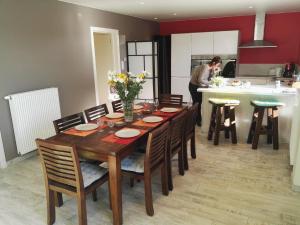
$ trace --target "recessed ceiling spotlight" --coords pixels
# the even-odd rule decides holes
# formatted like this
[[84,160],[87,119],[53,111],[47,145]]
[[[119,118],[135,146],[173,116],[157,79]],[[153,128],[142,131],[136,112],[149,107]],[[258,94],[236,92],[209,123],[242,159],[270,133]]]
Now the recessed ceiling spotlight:
[[178,15],[176,14],[178,13],[173,13],[174,16]]
[[141,2],[143,1],[139,2],[140,5],[144,5],[145,3],[146,2]]
[[252,9],[253,9],[253,6],[250,6],[247,8]]
[[156,18],[155,16],[154,20],[158,20],[157,16]]

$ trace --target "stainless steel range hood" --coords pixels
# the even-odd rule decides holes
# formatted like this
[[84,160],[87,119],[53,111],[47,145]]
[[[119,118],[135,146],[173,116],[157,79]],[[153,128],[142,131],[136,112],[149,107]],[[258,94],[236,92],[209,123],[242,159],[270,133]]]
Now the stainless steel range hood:
[[264,38],[265,19],[265,12],[258,12],[256,13],[255,22],[254,41],[240,45],[239,48],[270,48],[276,47],[278,46],[268,41],[265,41]]

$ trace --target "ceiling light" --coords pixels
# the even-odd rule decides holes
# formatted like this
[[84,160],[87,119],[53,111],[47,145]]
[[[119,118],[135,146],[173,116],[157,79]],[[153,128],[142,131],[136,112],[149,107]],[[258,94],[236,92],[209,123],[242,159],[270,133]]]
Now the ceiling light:
[[154,20],[158,20],[157,16],[156,18],[155,16]]
[[140,5],[144,5],[146,3],[144,2],[139,2]]
[[173,13],[174,16],[178,15],[176,14],[178,13]]
[[247,7],[250,9],[251,9],[254,7],[252,6]]

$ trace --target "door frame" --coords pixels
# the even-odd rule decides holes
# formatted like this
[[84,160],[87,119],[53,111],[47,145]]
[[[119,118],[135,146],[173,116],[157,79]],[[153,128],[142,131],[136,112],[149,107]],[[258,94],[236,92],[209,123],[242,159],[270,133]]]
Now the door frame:
[[7,163],[4,150],[2,138],[1,134],[1,130],[0,132],[0,168],[2,168],[2,169],[7,167]]
[[92,52],[93,64],[93,68],[94,78],[95,88],[96,104],[99,105],[100,103],[99,94],[98,79],[97,72],[96,59],[94,41],[94,33],[106,34],[110,34],[111,36],[112,41],[113,59],[113,70],[117,72],[121,72],[120,59],[120,54],[119,35],[119,30],[115,29],[104,28],[98,27],[90,27],[91,43]]

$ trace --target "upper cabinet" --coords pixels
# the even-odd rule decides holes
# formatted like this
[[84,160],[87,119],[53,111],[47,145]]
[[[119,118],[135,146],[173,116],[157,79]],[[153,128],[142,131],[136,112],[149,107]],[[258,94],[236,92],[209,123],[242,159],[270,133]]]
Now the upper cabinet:
[[171,63],[171,76],[180,77],[188,77],[190,76],[191,64],[191,57],[192,53],[191,48],[191,34],[187,33],[188,34],[172,34],[171,39],[171,58],[172,56]]
[[237,54],[238,50],[239,32],[239,31],[235,30],[237,31],[226,31],[214,32],[213,35],[213,42],[214,47],[213,49],[214,55],[226,55]]
[[202,33],[193,33],[191,34],[192,48],[192,55],[213,55],[214,49],[214,33],[212,32],[204,32]]

